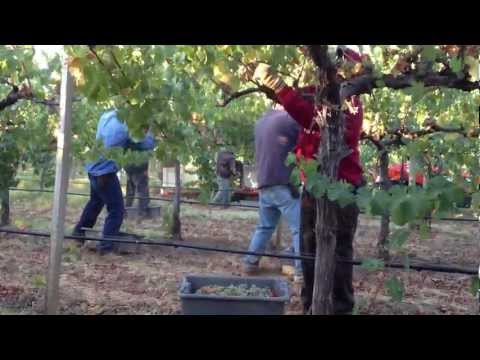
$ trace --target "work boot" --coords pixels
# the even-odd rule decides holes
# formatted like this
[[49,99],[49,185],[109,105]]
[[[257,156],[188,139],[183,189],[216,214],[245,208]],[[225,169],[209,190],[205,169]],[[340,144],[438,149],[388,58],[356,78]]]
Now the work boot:
[[[85,237],[85,231],[81,231],[74,230],[71,235],[71,236],[80,237]],[[84,245],[85,241],[84,239],[71,239],[76,245],[80,246],[80,247]]]
[[243,273],[248,276],[254,275],[258,274],[259,270],[259,265],[257,264],[244,263],[243,266]]

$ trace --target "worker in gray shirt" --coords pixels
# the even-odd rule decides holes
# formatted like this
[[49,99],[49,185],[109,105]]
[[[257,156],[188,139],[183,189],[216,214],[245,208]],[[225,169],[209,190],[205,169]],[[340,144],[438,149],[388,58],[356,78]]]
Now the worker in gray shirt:
[[[300,200],[298,192],[291,184],[290,178],[292,167],[285,164],[288,154],[294,149],[298,136],[299,126],[281,106],[277,105],[273,110],[267,112],[257,121],[255,129],[255,149],[256,165],[259,199],[259,220],[249,246],[249,251],[256,252],[264,252],[272,236],[281,216],[285,218],[292,233],[294,252],[299,255],[300,211]],[[250,275],[258,272],[260,257],[249,255],[244,258],[244,272]],[[301,260],[295,260],[295,278],[300,280],[302,272]]]

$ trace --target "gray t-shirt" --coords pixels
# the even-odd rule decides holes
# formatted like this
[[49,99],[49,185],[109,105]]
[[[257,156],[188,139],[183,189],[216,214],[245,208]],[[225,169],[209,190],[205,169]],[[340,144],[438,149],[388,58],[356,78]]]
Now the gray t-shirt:
[[296,121],[285,111],[281,110],[272,110],[265,113],[257,122],[255,128],[256,167],[257,175],[258,188],[279,185],[286,185],[290,183],[290,178],[292,167],[287,167],[285,163],[288,153],[292,151],[296,144],[300,127]]

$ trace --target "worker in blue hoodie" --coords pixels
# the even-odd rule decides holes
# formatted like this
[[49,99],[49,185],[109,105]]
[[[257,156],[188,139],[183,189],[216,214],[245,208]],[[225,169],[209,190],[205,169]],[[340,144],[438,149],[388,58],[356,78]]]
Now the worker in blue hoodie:
[[[103,237],[105,238],[118,236],[124,217],[124,201],[121,186],[118,178],[116,174],[120,169],[116,162],[101,156],[97,161],[87,164],[86,167],[90,182],[90,198],[82,213],[81,217],[74,229],[73,235],[78,236],[84,236],[84,232],[81,228],[93,228],[104,206],[106,206],[108,212],[103,229]],[[119,147],[125,149],[137,147],[139,149],[150,146],[149,142],[153,142],[153,138],[146,142],[135,143],[130,139],[127,125],[119,118],[116,110],[112,110],[104,113],[100,118],[95,139],[102,142],[105,149]],[[113,242],[107,241],[97,242],[97,250],[101,255],[113,251],[114,247]],[[84,243],[80,239],[79,243]]]

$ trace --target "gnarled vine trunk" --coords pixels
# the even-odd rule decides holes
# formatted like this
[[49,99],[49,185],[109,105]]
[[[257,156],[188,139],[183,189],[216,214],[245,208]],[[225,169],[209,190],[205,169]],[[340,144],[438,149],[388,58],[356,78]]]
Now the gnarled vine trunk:
[[[341,106],[340,87],[336,80],[336,69],[329,57],[327,45],[313,45],[309,47],[311,56],[318,69],[320,85],[320,91],[316,97],[316,106],[319,110],[316,119],[322,135],[318,154],[319,172],[323,175],[336,180],[340,161],[350,153],[344,142],[343,114],[340,110]],[[315,277],[311,313],[315,315],[333,314],[333,290],[336,261],[335,254],[338,221],[337,217],[336,204],[330,201],[325,196],[316,201],[317,212],[316,233]]]
[[317,200],[317,213],[316,236],[317,245],[315,259],[315,277],[312,304],[312,315],[326,315],[333,314],[333,293],[334,277],[336,264],[335,253],[337,233],[337,215],[334,204],[325,197]]

